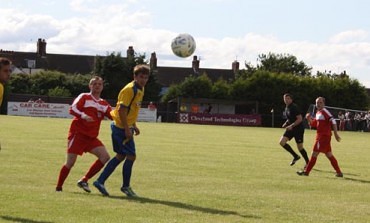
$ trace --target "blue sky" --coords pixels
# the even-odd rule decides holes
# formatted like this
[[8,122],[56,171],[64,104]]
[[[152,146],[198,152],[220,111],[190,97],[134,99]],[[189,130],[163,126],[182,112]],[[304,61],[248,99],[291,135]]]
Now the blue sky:
[[250,62],[255,65],[258,55],[264,53],[289,53],[313,68],[313,70],[339,72],[346,70],[350,77],[359,80],[365,87],[370,87],[370,13],[370,1],[360,0],[349,1],[339,0],[312,0],[308,1],[286,0],[189,0],[185,1],[165,0],[53,0],[46,1],[15,0],[0,0],[0,18],[3,25],[0,29],[0,49],[32,52],[36,51],[36,40],[43,37],[47,42],[47,53],[104,55],[108,52],[121,52],[125,55],[127,47],[132,45],[137,52],[144,53],[149,57],[151,52],[156,52],[159,66],[191,66],[191,57],[182,59],[173,55],[170,48],[171,40],[180,33],[190,33],[198,44],[194,55],[200,56],[200,67],[229,69],[236,58],[244,69],[244,62]]

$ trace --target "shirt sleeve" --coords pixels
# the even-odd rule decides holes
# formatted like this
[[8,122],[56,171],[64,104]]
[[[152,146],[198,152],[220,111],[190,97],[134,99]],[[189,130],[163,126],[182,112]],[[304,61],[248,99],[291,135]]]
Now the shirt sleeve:
[[124,90],[123,88],[119,94],[118,99],[117,105],[118,103],[121,106],[128,107],[130,104],[134,95],[133,89],[131,88],[124,88]]
[[86,114],[83,111],[83,106],[85,102],[85,99],[84,94],[80,94],[73,102],[70,108],[69,113],[74,116],[79,117],[81,117]]

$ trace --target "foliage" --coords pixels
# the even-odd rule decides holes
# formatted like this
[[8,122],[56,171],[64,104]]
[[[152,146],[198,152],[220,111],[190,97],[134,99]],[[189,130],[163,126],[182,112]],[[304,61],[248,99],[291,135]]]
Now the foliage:
[[[123,58],[120,53],[113,52],[104,57],[97,57],[95,68],[94,72],[102,77],[105,81],[105,91],[103,91],[102,96],[105,98],[116,99],[118,94],[123,87],[127,84],[133,80],[133,70],[136,65],[141,64],[146,64],[145,59],[145,55],[136,55],[132,57]],[[157,101],[159,97],[159,93],[161,88],[162,87],[157,84],[157,80],[155,76],[151,75],[147,84],[145,91],[144,100],[153,101]]]
[[[310,105],[314,103],[316,97],[321,96],[325,97],[328,105],[336,107],[341,107],[362,110],[364,110],[370,107],[370,98],[367,94],[366,89],[356,80],[349,78],[345,71],[339,74],[328,72],[318,72],[315,76],[311,76],[311,67],[309,67],[301,61],[298,61],[296,57],[288,54],[279,54],[269,53],[269,54],[260,54],[258,60],[260,64],[255,67],[249,63],[245,63],[246,69],[239,71],[234,81],[228,82],[222,80],[212,83],[211,93],[202,94],[202,98],[209,94],[210,98],[219,99],[228,99],[242,101],[259,101],[259,112],[263,114],[269,113],[273,107],[276,112],[280,113],[284,107],[282,96],[285,93],[291,93],[304,112]],[[195,77],[189,77],[183,83],[171,86],[169,90],[163,97],[163,102],[179,96],[188,97],[198,97],[199,89],[199,84]]]
[[170,86],[169,90],[163,98],[163,101],[166,102],[170,100],[178,97],[195,98],[208,98],[211,96],[212,92],[212,82],[208,77],[206,74],[204,74],[200,76],[195,77],[197,76],[190,75],[190,76],[185,78],[185,79],[181,84],[177,85]]
[[231,88],[229,83],[226,81],[222,79],[221,79],[217,81],[212,85],[211,92],[211,98],[218,99],[230,99],[230,92]]
[[47,94],[48,96],[59,97],[70,97],[71,95],[70,91],[69,90],[64,88],[65,87],[60,87],[58,86],[52,89],[49,89]]
[[91,79],[91,75],[71,74],[65,74],[60,72],[54,71],[41,71],[35,74],[30,75],[22,73],[16,74],[12,74],[9,82],[10,88],[11,93],[30,94],[39,95],[58,96],[71,96],[75,97],[83,91],[89,91],[88,86],[89,80]]
[[298,61],[296,57],[292,55],[286,54],[280,54],[270,53],[268,54],[260,54],[258,58],[259,63],[261,64],[257,66],[257,69],[264,70],[276,73],[289,73],[294,75],[303,76],[310,76],[312,68],[307,66],[303,61]]

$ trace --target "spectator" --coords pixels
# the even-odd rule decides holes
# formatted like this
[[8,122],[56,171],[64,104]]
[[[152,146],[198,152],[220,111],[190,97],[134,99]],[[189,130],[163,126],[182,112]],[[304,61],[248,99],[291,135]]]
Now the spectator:
[[40,98],[39,98],[34,102],[37,103],[44,103],[44,101]]
[[339,129],[340,131],[344,131],[345,127],[345,116],[342,111],[339,111],[338,115],[339,123]]
[[152,111],[156,110],[156,105],[151,101],[148,106],[148,108],[151,112]]

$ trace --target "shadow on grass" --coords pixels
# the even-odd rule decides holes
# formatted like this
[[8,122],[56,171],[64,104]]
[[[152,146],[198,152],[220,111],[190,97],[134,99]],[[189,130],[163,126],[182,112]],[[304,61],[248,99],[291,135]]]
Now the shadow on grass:
[[[332,173],[335,174],[334,168],[332,171],[331,171],[316,169],[314,167],[313,171],[320,172],[328,173]],[[346,177],[347,175],[352,176],[360,176],[357,174],[343,172],[343,173]]]
[[184,209],[192,211],[197,211],[210,214],[227,215],[234,215],[239,216],[245,218],[251,218],[260,219],[261,217],[253,215],[244,215],[234,211],[228,211],[217,209],[198,206],[193,205],[179,202],[173,201],[160,200],[142,197],[137,197],[133,198],[118,196],[110,196],[106,198],[128,200],[131,202],[145,203],[154,204],[159,204],[176,208]]
[[53,223],[49,221],[41,221],[35,220],[24,218],[15,217],[9,216],[0,216],[0,219],[6,220],[7,221],[23,223]]
[[356,179],[354,178],[344,177],[345,181],[346,180],[357,182],[370,184],[370,181],[368,180]]

